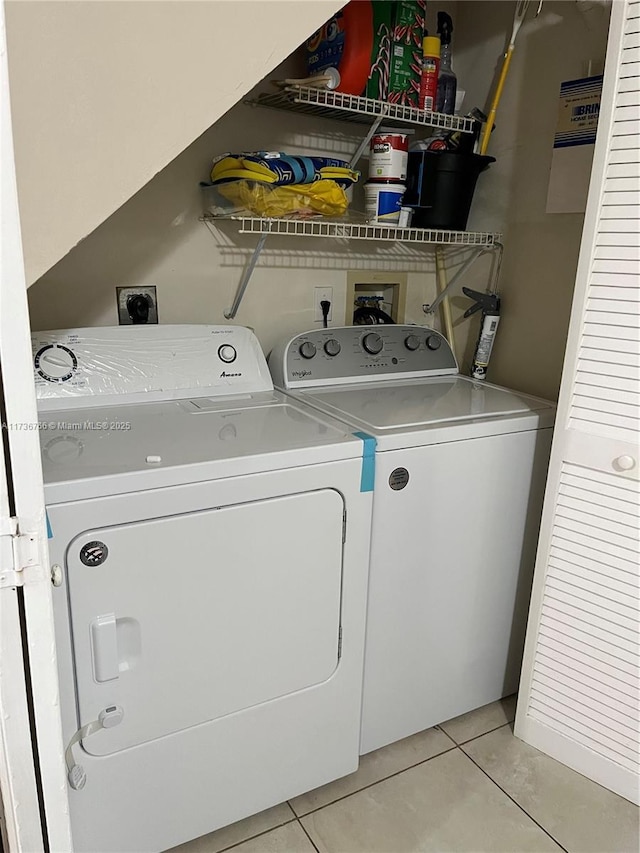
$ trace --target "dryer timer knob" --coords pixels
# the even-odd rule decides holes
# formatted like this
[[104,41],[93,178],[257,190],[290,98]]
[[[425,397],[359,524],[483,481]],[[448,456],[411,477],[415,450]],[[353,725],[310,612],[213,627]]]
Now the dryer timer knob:
[[218,352],[219,357],[223,362],[228,363],[232,363],[237,357],[237,351],[231,344],[225,344],[219,347]]

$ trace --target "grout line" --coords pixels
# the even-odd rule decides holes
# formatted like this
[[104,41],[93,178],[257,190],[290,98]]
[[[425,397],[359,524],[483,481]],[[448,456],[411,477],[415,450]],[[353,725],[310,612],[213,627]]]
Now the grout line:
[[464,756],[465,756],[510,800],[533,822],[565,853],[568,853],[567,849],[535,818],[525,810],[526,809],[497,782],[489,774],[477,761],[460,747],[458,747]]
[[297,820],[298,823],[309,840],[314,849],[316,853],[320,853],[319,849],[314,842],[310,834],[302,823],[298,817]]
[[299,819],[333,805],[372,787],[417,767],[451,751],[458,747],[453,741],[452,746],[439,752],[428,758],[407,766],[356,789],[316,808],[311,809],[302,815],[296,815]]
[[[267,829],[249,836],[238,841],[227,847],[221,848],[218,853],[226,853],[226,851],[232,850],[248,841],[253,840],[256,838],[261,837],[273,831],[297,820],[297,818],[294,813],[292,817]],[[221,827],[222,830],[227,827]],[[288,805],[288,801],[286,801]],[[170,851],[166,852],[170,853]]]
[[455,747],[459,746],[452,736],[447,733],[440,725],[438,725],[434,727],[434,728],[443,733],[452,743]]
[[515,720],[511,720],[506,722],[484,732],[459,743],[457,743],[458,746],[462,746],[472,742],[488,734],[496,731],[506,726],[512,726]]

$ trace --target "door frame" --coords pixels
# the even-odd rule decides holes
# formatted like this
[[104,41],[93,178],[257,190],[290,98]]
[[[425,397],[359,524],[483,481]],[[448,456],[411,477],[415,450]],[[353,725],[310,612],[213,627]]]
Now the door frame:
[[35,391],[33,379],[26,283],[21,238],[11,119],[4,2],[0,2],[0,151],[1,197],[0,222],[2,237],[0,249],[0,396],[2,419],[2,441],[0,474],[0,706],[0,788],[4,810],[3,841],[10,851],[72,850],[72,844],[61,723],[46,522]]

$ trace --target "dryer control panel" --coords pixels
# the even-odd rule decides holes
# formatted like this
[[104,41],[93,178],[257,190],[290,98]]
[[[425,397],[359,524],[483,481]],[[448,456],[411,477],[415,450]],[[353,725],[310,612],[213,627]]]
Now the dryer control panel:
[[374,380],[411,378],[457,374],[458,367],[449,343],[443,335],[430,328],[408,325],[377,325],[373,326],[352,326],[314,330],[300,334],[275,349],[269,357],[269,365],[275,385],[284,388],[298,388]]
[[62,408],[145,402],[157,400],[253,393],[272,390],[273,386],[260,344],[251,330],[239,326],[187,325],[136,325],[32,332],[33,364],[38,406],[41,411]]

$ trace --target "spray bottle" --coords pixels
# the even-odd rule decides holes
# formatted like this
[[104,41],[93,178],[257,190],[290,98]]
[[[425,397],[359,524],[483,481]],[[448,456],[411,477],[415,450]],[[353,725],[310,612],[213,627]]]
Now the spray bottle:
[[463,286],[463,293],[475,302],[465,313],[463,317],[467,318],[482,309],[482,317],[479,336],[475,350],[471,372],[473,378],[481,380],[485,379],[488,366],[500,318],[500,297],[494,293],[481,293]]
[[451,17],[445,12],[440,11],[437,16],[438,20],[438,27],[437,31],[440,36],[441,43],[440,64],[437,89],[436,112],[453,115],[455,110],[455,103],[457,87],[457,79],[455,74],[452,70],[452,55],[451,40],[453,29],[453,23]]
[[438,83],[440,62],[440,39],[436,36],[425,36],[423,40],[423,59],[419,98],[419,108],[428,111],[435,111],[436,105]]

